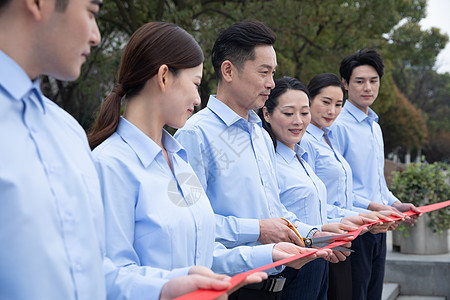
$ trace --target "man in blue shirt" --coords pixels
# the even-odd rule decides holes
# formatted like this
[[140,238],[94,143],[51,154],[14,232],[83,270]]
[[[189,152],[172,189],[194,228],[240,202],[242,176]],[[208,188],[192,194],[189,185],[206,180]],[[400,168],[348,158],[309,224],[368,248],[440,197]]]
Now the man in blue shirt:
[[101,0],[55,0],[51,1],[3,0],[0,4],[0,137],[1,143],[0,156],[0,299],[106,299],[107,295],[112,298],[170,299],[201,287],[223,289],[229,286],[228,282],[218,279],[211,271],[203,269],[197,270],[200,275],[181,277],[171,281],[155,277],[152,282],[140,285],[140,274],[119,273],[110,260],[105,257],[104,242],[104,221],[99,182],[84,131],[74,119],[42,94],[39,85],[39,75],[46,74],[61,80],[75,80],[80,74],[80,69],[90,52],[90,48],[99,44],[100,36],[95,17],[102,4]]
[[[207,107],[190,118],[184,127],[178,130],[175,136],[186,150],[190,162],[209,198],[217,219],[216,239],[229,248],[241,245],[255,245],[282,242],[292,242],[300,245],[304,245],[289,227],[285,218],[298,226],[298,230],[303,237],[312,237],[320,226],[314,227],[300,222],[296,216],[281,204],[276,174],[276,164],[274,148],[268,133],[262,128],[261,121],[253,110],[261,108],[267,99],[274,84],[273,76],[277,66],[276,55],[273,45],[276,39],[274,32],[262,23],[257,21],[248,21],[235,24],[221,32],[214,45],[212,52],[212,61],[218,81],[217,94],[210,97]],[[276,299],[280,293],[274,293],[273,289],[251,291],[249,287],[241,290],[239,296],[243,299]],[[333,261],[344,260],[345,256],[341,253],[334,253]]]
[[[333,143],[350,165],[353,173],[353,183],[354,205],[360,208],[378,211],[387,210],[402,212],[411,210],[418,211],[414,205],[409,203],[403,203],[388,190],[384,174],[384,147],[381,129],[378,123],[378,116],[370,107],[378,95],[381,77],[384,73],[384,63],[379,54],[373,49],[363,49],[343,59],[340,68],[340,74],[348,94],[348,98],[339,116],[332,126],[333,134]],[[386,253],[386,233],[364,234],[353,241],[352,247],[355,251],[351,257],[353,288],[353,299],[381,299]],[[407,222],[414,223],[413,219],[407,218]]]

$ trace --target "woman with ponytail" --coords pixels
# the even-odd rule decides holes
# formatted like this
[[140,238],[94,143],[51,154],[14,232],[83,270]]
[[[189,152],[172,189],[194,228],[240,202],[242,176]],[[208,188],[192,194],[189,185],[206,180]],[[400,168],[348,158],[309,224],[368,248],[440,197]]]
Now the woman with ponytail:
[[[177,79],[179,70],[190,69],[192,74],[190,96],[185,113],[182,113],[181,120],[186,119],[192,113],[194,105],[198,105],[200,101],[197,89],[201,81],[204,56],[202,50],[193,37],[177,25],[160,22],[153,22],[145,25],[138,29],[131,37],[122,56],[118,73],[118,82],[110,94],[104,101],[100,109],[99,115],[93,128],[89,135],[89,142],[92,150],[113,134],[119,125],[121,118],[120,114],[122,97],[126,100],[124,118],[129,121],[145,122],[145,116],[141,115],[146,112],[138,109],[148,109],[150,104],[158,107],[150,113],[159,115],[159,103],[155,101],[140,101],[135,99],[148,97],[147,90],[150,86],[149,81],[161,80],[159,89],[165,89],[166,80]],[[174,107],[173,102],[169,103],[165,101],[164,105],[169,108]],[[158,135],[163,134],[158,131]]]
[[[201,48],[191,35],[176,25],[160,22],[153,22],[144,25],[133,34],[124,50],[119,68],[118,83],[103,103],[96,123],[89,136],[90,145],[93,149],[93,157],[99,174],[105,211],[106,229],[106,255],[126,272],[137,272],[143,276],[142,285],[150,284],[153,276],[169,278],[179,275],[203,273],[206,266],[219,273],[234,274],[264,265],[307,250],[288,243],[228,249],[215,241],[215,216],[205,192],[188,162],[185,149],[162,127],[166,125],[175,128],[181,128],[200,102],[198,90],[202,78],[203,56]],[[329,251],[322,251],[291,264],[298,268],[315,257],[330,255]],[[245,283],[255,282],[267,277],[266,273],[260,273]],[[122,100],[124,105],[123,117],[120,115]]]

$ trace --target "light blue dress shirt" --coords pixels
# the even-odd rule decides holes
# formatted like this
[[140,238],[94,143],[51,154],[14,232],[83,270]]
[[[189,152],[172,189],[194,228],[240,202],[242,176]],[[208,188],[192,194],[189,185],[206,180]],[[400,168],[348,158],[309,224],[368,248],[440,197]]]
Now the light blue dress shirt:
[[[272,263],[272,244],[259,247],[242,247],[230,250],[215,241],[215,217],[208,199],[198,179],[188,163],[186,152],[176,140],[167,132],[163,131],[162,142],[167,152],[173,171],[169,166],[160,147],[134,125],[122,117],[116,132],[93,151],[94,159],[100,178],[105,209],[106,229],[106,242],[107,255],[120,267],[131,271],[138,270],[150,276],[169,278],[186,274],[193,265],[200,265],[208,267],[219,273],[235,274],[267,264]],[[173,271],[157,273],[154,268]]]
[[40,93],[39,80],[32,82],[24,71],[10,58],[0,50],[0,138],[2,142],[0,149],[0,291],[0,299],[105,299],[105,283],[103,269],[103,216],[97,176],[91,158],[84,131],[73,118]]
[[217,218],[216,240],[228,247],[234,247],[238,245],[258,245],[259,231],[259,219],[283,217],[298,225],[299,232],[305,236],[313,227],[300,222],[295,215],[284,208],[279,199],[279,192],[276,174],[276,166],[274,148],[268,133],[262,128],[260,119],[254,111],[250,111],[248,121],[239,116],[221,101],[211,95],[207,107],[194,115],[188,120],[185,126],[177,131],[175,137],[183,146],[186,150],[191,164],[207,194]]
[[359,215],[360,212],[369,212],[361,208],[353,207],[353,186],[352,171],[347,162],[340,153],[333,148],[329,137],[330,146],[326,140],[326,136],[330,137],[334,134],[327,128],[321,129],[311,123],[307,127],[306,132],[301,141],[300,144],[308,154],[307,161],[315,173],[325,185],[327,190],[327,198],[328,206],[327,210],[328,222],[340,222],[343,217]]
[[[41,94],[38,80],[32,82],[24,71],[0,50],[0,139],[4,142],[0,149],[0,233],[0,299],[103,299],[134,298],[143,294],[148,299],[158,299],[162,286],[166,283],[166,279],[154,278],[150,283],[138,273],[121,272],[105,255],[104,217],[98,178],[84,131],[71,116]],[[147,281],[145,285],[139,286],[140,281]]]
[[399,200],[388,190],[384,174],[384,147],[382,133],[381,129],[378,123],[378,116],[370,107],[367,115],[355,106],[350,101],[346,101],[341,113],[331,127],[334,136],[330,137],[333,146],[340,152],[350,165],[353,173],[353,181],[354,205],[366,209],[371,201],[381,204],[390,205]]
[[281,201],[289,211],[294,212],[301,221],[317,227],[327,223],[327,191],[325,186],[322,181],[318,178],[305,159],[308,155],[297,143],[295,146],[295,151],[278,141],[276,151],[277,175],[280,188],[280,197]]

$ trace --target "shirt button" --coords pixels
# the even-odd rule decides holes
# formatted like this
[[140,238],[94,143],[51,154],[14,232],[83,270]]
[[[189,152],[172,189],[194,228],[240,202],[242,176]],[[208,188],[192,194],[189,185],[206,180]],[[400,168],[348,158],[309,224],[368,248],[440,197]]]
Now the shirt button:
[[68,222],[72,222],[73,221],[73,217],[72,214],[68,213],[65,213],[64,217],[64,221]]
[[75,263],[74,269],[76,270],[74,271],[81,272],[83,270],[82,265],[79,263]]

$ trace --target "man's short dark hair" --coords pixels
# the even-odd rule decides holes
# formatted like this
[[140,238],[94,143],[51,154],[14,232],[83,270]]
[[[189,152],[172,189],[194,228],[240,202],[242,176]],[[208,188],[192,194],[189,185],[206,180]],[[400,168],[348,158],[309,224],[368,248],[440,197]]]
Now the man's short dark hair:
[[0,15],[12,1],[13,0],[0,0]]
[[374,68],[378,74],[380,78],[384,75],[384,65],[383,61],[381,57],[376,50],[369,48],[364,48],[359,50],[353,54],[343,59],[341,63],[339,71],[342,79],[343,78],[348,84],[354,68],[364,65],[368,65]]
[[[66,10],[69,0],[56,0],[55,5],[55,10],[62,12]],[[6,7],[14,0],[0,0],[0,15],[2,12],[2,10],[6,9]]]
[[239,69],[243,66],[246,61],[255,59],[255,54],[254,50],[255,46],[264,45],[274,45],[276,39],[276,35],[271,29],[261,22],[254,20],[252,21],[246,21],[234,24],[221,32],[216,40],[212,50],[212,62],[216,75],[219,80],[222,78],[221,69],[222,63],[226,60],[230,61]]
[[66,10],[69,0],[56,0],[55,6],[55,10],[60,12],[64,12]]

